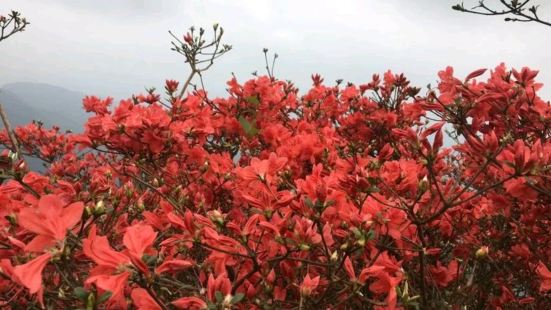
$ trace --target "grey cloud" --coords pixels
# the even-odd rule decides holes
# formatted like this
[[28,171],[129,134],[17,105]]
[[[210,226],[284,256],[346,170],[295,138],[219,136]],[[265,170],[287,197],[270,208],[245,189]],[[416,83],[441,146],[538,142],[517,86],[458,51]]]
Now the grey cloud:
[[[0,44],[0,84],[19,81],[45,82],[99,95],[110,95],[120,98],[141,91],[147,86],[161,86],[165,78],[184,80],[188,71],[182,59],[170,51],[169,28],[182,35],[191,24],[207,27],[218,21],[226,30],[226,41],[234,46],[234,50],[222,58],[206,75],[207,88],[215,95],[222,95],[232,71],[242,80],[248,79],[254,70],[263,71],[262,47],[267,47],[280,55],[276,68],[277,77],[293,80],[303,89],[309,86],[311,73],[321,73],[329,82],[341,78],[354,82],[365,82],[375,73],[382,73],[388,69],[405,73],[419,87],[436,81],[438,71],[451,64],[460,76],[482,67],[492,68],[502,62],[514,67],[529,66],[541,70],[539,80],[546,84],[542,93],[549,98],[551,94],[551,57],[549,53],[551,28],[537,25],[504,23],[500,18],[487,18],[453,12],[450,7],[458,1],[408,1],[402,0],[370,1],[263,1],[257,0],[165,1],[145,0],[141,1],[3,0],[0,10],[20,9],[32,23],[27,32]],[[551,5],[544,5],[541,14],[551,17]]]
[[49,4],[49,5],[60,6],[70,10],[83,13],[91,13],[101,17],[107,18],[114,17],[157,18],[165,14],[172,12],[176,8],[180,7],[184,2],[177,0],[164,0],[160,1],[142,0],[62,0],[45,0],[44,2]]

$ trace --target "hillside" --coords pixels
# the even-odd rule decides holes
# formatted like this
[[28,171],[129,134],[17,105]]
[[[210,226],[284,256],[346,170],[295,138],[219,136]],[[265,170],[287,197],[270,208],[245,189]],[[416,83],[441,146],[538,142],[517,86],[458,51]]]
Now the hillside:
[[87,118],[86,114],[82,108],[82,99],[85,95],[79,92],[68,90],[61,87],[45,84],[20,82],[22,83],[18,83],[6,84],[0,88],[0,103],[2,103],[11,122],[14,126],[28,123],[34,120],[40,120],[47,126],[57,125],[63,130],[70,130],[76,132],[82,131],[82,126]]
[[[82,100],[84,94],[48,84],[28,83],[14,83],[5,85],[0,88],[0,103],[2,103],[12,125],[12,126],[23,125],[36,120],[42,121],[48,127],[55,125],[59,126],[62,131],[69,130],[76,132],[81,132],[87,116],[82,107]],[[42,161],[35,158],[27,158],[27,162],[32,170],[43,171]]]

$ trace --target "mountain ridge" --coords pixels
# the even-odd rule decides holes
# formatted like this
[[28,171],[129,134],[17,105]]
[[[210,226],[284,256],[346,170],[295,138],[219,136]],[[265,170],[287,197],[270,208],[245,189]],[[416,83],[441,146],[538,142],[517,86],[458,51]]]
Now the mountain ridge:
[[58,86],[45,83],[21,82],[4,84],[0,88],[0,103],[2,103],[13,126],[17,126],[27,124],[35,120],[43,122],[46,127],[59,126],[62,131],[69,130],[76,132],[82,132],[84,123],[87,121],[88,116],[82,107],[82,99],[86,95],[80,92],[71,90]]

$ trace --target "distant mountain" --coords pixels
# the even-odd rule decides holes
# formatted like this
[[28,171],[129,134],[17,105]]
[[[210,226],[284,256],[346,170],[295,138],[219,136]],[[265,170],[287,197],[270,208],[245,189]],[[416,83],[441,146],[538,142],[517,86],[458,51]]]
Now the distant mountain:
[[59,126],[62,132],[66,130],[70,130],[74,132],[82,132],[84,124],[89,116],[82,108],[82,99],[85,95],[82,93],[47,84],[21,82],[17,83],[6,84],[0,88],[0,101],[3,105],[13,126],[26,124],[32,122],[32,120],[40,120],[48,127],[55,125]]
[[[47,128],[54,125],[59,126],[62,132],[69,130],[76,132],[82,132],[84,124],[88,118],[87,114],[82,107],[82,99],[85,95],[82,93],[65,89],[61,87],[45,84],[20,82],[22,83],[18,83],[6,84],[0,88],[0,102],[3,106],[12,126],[24,125],[30,123],[34,120],[42,121]],[[32,170],[44,172],[43,162],[39,159],[28,157],[27,162]],[[4,125],[0,125],[2,129]]]

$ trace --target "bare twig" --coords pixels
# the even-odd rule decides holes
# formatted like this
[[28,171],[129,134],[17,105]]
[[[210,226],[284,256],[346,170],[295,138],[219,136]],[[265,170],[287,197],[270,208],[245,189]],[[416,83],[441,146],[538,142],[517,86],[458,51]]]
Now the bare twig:
[[2,104],[0,102],[0,117],[2,121],[3,125],[7,132],[9,138],[12,145],[12,151],[17,154],[18,158],[21,157],[22,160],[22,154],[20,150],[18,141],[16,137],[11,128],[11,124],[10,123],[7,115],[4,109]]
[[[501,0],[499,1],[502,6],[501,10],[497,8],[492,8],[486,5],[485,0],[480,0],[478,5],[470,9],[466,8],[463,3],[452,6],[452,9],[461,12],[487,16],[506,16],[503,20],[513,22],[533,22],[549,26],[551,26],[551,22],[543,20],[539,17],[538,13],[539,5],[529,5],[532,0],[526,0],[522,1],[516,0]],[[512,16],[514,17],[507,17]]]
[[[201,27],[197,32],[195,27],[191,27],[181,40],[169,30],[169,34],[175,39],[171,43],[173,47],[172,50],[177,52],[185,57],[185,62],[189,64],[191,71],[182,88],[179,94],[179,98],[183,98],[194,76],[199,74],[202,83],[202,73],[208,70],[214,64],[214,60],[220,57],[231,50],[233,46],[222,43],[222,38],[225,30],[217,24],[213,24],[213,38],[208,44],[205,38],[205,30]],[[203,82],[202,87],[204,88]]]
[[7,17],[0,15],[0,42],[8,38],[17,32],[21,32],[25,30],[26,26],[30,24],[23,16],[22,18],[20,13],[16,11],[12,11]]

